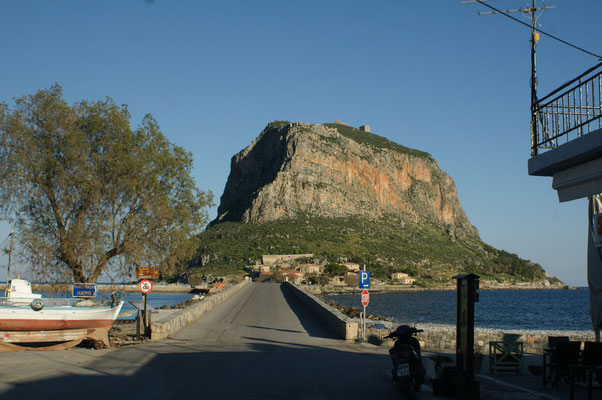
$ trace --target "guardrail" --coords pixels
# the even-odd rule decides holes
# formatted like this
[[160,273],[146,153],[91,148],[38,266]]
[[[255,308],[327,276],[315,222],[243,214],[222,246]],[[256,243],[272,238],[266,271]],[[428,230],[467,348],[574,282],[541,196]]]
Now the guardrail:
[[574,79],[568,82],[532,104],[531,131],[531,156],[538,155],[538,150],[558,147],[561,142],[568,142],[598,129],[602,129],[602,63],[599,63]]

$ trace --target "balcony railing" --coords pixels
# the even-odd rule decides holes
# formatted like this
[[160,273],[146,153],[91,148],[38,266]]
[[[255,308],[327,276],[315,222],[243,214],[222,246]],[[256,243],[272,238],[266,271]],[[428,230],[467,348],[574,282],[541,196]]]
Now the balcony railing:
[[531,156],[537,155],[539,149],[550,149],[594,131],[602,128],[602,62],[575,78],[536,102],[532,107],[531,132],[532,139],[531,144]]

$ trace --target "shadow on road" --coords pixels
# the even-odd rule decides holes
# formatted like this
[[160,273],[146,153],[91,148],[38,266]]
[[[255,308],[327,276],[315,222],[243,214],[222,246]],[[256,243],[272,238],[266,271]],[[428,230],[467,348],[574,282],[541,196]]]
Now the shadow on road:
[[[36,380],[21,384],[0,395],[3,400],[24,399],[56,399],[75,398],[88,400],[117,398],[164,399],[192,398],[203,399],[342,399],[393,398],[395,391],[388,375],[388,356],[273,341],[262,343],[245,344],[237,351],[190,342],[183,347],[166,343],[152,344],[117,350],[83,368],[81,374],[70,374],[48,379]],[[358,381],[358,376],[362,376],[362,385]]]
[[266,327],[254,325],[246,325],[247,327],[261,329],[272,330],[284,332],[296,333],[300,333],[302,332],[297,330],[283,329],[269,327]]
[[280,284],[280,289],[282,292],[283,296],[290,308],[295,314],[306,331],[310,336],[335,339],[340,339],[336,334],[329,329],[327,327],[308,306],[301,302],[291,291],[285,284]]

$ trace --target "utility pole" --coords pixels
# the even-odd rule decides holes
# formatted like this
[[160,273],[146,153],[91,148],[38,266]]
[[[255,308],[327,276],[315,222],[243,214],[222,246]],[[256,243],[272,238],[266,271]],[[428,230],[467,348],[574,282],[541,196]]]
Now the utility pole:
[[[545,6],[537,7],[537,0],[532,0],[531,7],[517,9],[503,10],[497,10],[484,3],[492,0],[471,0],[459,2],[465,4],[477,3],[482,4],[494,10],[487,12],[477,12],[479,16],[483,15],[502,14],[506,15],[515,12],[519,12],[531,19],[531,78],[530,82],[531,88],[531,139],[531,156],[537,155],[537,149],[535,144],[537,141],[537,120],[536,116],[537,110],[537,80],[536,57],[536,45],[539,40],[539,34],[537,31],[537,20],[545,10],[555,8],[557,6]],[[536,16],[537,11],[543,12]]]
[[536,24],[535,12],[537,11],[536,0],[532,0],[531,17],[532,23],[531,46],[531,116],[532,116],[530,125],[531,137],[531,156],[536,156],[537,128],[536,110],[537,98],[537,84],[536,61],[536,44],[539,39],[539,34],[537,33],[535,28]]
[[11,261],[13,248],[14,227],[14,226],[15,225],[11,226],[10,243],[8,258],[8,262],[7,275],[6,279],[7,285],[10,278]]

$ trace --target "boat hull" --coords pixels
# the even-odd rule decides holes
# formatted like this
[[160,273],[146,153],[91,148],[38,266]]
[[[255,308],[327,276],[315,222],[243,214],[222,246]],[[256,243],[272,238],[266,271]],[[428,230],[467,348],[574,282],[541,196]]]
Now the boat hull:
[[[42,343],[71,343],[75,345],[85,339],[92,339],[102,342],[107,348],[109,345],[108,334],[124,302],[120,302],[113,307],[108,306],[84,307],[45,307],[38,311],[26,306],[12,306],[8,305],[0,306],[0,351],[15,351],[14,346],[7,346],[7,344]],[[19,345],[18,349],[26,349]],[[34,348],[39,350],[40,346]]]

